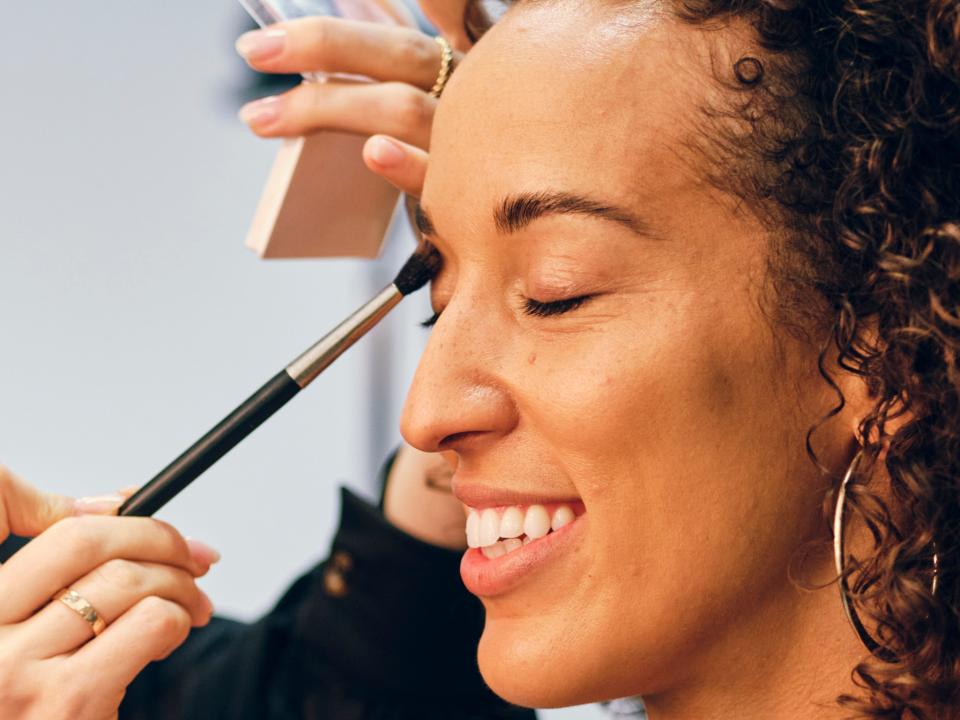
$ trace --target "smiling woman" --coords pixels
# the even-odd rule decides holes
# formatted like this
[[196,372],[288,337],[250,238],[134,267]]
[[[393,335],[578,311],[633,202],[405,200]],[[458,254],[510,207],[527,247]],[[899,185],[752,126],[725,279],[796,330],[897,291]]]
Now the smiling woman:
[[[454,494],[468,506],[468,549],[460,574],[487,609],[478,661],[489,686],[511,702],[541,708],[643,694],[653,720],[704,718],[960,717],[958,579],[960,393],[957,382],[960,216],[960,13],[954,3],[517,2],[464,59],[438,107],[418,224],[445,259],[432,290],[436,324],[408,398],[402,426],[406,440],[423,451],[455,454]],[[842,576],[848,618],[837,592],[837,562]]]
[[196,583],[219,555],[154,520],[64,515],[113,513],[122,497],[71,499],[38,493],[0,467],[0,531],[39,536],[0,549],[0,619],[0,717],[106,720],[197,720],[416,719],[529,720],[532,708],[624,698],[609,710],[636,714],[641,695],[653,720],[805,720],[809,719],[960,720],[960,62],[960,8],[955,0],[617,0],[520,0],[491,29],[468,0],[422,1],[446,41],[339,20],[305,18],[242,37],[238,49],[255,69],[276,72],[336,71],[371,76],[370,83],[293,89],[244,115],[259,135],[279,136],[332,128],[376,135],[364,146],[367,165],[420,199],[417,224],[444,261],[432,285],[433,329],[403,413],[402,429],[409,443],[386,465],[378,507],[345,492],[331,555],[290,587],[273,611],[251,626],[215,617]]

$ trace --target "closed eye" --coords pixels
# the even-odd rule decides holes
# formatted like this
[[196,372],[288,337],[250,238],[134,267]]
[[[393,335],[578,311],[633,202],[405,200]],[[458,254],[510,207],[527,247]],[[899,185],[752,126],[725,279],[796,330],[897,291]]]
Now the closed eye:
[[[528,298],[524,302],[524,314],[535,317],[548,317],[570,312],[580,307],[593,298],[590,294],[551,302],[543,302]],[[433,315],[420,323],[423,328],[431,328],[439,319],[441,312],[435,312]]]
[[524,310],[527,315],[538,317],[544,317],[557,315],[569,312],[581,306],[590,300],[593,296],[587,295],[575,297],[551,302],[542,302],[532,299],[526,299],[524,306]]

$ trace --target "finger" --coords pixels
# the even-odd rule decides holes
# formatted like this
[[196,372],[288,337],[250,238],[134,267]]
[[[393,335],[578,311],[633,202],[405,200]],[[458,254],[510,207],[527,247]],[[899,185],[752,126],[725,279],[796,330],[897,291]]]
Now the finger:
[[245,106],[241,111],[241,117],[259,135],[266,137],[295,137],[321,130],[337,130],[361,135],[386,134],[428,150],[433,116],[437,100],[425,92],[403,83],[351,83],[334,81],[326,83],[306,82],[283,95],[264,99]]
[[126,498],[120,493],[115,493],[106,495],[84,497],[77,499],[75,506],[77,514],[90,514],[115,515]]
[[442,36],[446,38],[456,50],[464,54],[473,45],[465,29],[465,16],[468,0],[420,0],[420,6],[426,16]]
[[22,549],[0,568],[0,596],[5,600],[0,606],[0,625],[24,620],[45,604],[56,591],[71,584],[108,560],[116,558],[169,565],[183,569],[195,576],[203,575],[209,568],[209,556],[190,549],[199,545],[194,541],[189,544],[171,525],[150,518],[128,517],[119,518],[91,515],[68,518],[56,524]]
[[62,495],[43,492],[35,488],[4,467],[0,466],[0,540],[4,539],[10,534],[32,537],[37,535],[58,521],[75,513],[73,499]]
[[366,142],[363,152],[363,158],[368,168],[382,177],[408,195],[419,198],[421,194],[427,165],[428,154],[419,148],[382,135],[375,135]]
[[[213,610],[210,600],[197,586],[191,573],[170,566],[114,559],[97,568],[70,586],[95,609],[108,626],[146,597],[154,596],[176,603],[190,615],[192,626],[202,626],[208,623]],[[18,641],[30,656],[38,658],[49,658],[71,651],[93,638],[93,627],[77,613],[60,601],[54,600],[39,612],[18,626]]]
[[428,90],[436,80],[441,61],[441,49],[434,39],[414,29],[329,17],[309,17],[278,24],[242,35],[237,41],[237,50],[253,68],[264,72],[293,74],[311,72],[343,73],[366,76],[379,81],[400,81]]
[[119,490],[115,493],[101,496],[84,497],[77,500],[75,505],[77,514],[93,514],[116,515],[123,503],[139,490],[139,486],[129,486]]
[[65,677],[72,678],[74,685],[77,677],[87,678],[88,685],[84,686],[85,695],[89,697],[88,715],[92,717],[105,717],[114,712],[126,688],[149,662],[165,658],[187,638],[191,624],[189,614],[177,604],[152,596],[142,600],[111,625],[98,637],[85,645],[64,661]]

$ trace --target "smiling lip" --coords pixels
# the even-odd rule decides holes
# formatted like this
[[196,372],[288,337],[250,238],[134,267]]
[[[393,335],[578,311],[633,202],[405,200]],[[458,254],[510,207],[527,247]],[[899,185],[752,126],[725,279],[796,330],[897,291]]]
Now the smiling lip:
[[492,559],[485,557],[479,548],[470,548],[463,556],[460,567],[461,578],[469,592],[481,597],[491,597],[509,592],[525,581],[533,573],[544,570],[578,545],[586,529],[587,513],[577,515],[575,520],[553,532],[503,556]]
[[452,492],[461,502],[471,508],[480,509],[487,507],[526,506],[537,504],[582,504],[581,498],[575,497],[548,497],[515,491],[459,482],[455,475],[452,485]]

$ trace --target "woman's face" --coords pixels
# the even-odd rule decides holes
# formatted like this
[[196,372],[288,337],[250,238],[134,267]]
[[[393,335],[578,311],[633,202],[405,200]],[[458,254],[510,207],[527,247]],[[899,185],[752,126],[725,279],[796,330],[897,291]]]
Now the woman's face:
[[[445,265],[431,292],[440,314],[407,401],[402,428],[407,441],[421,449],[456,453],[455,493],[475,509],[567,504],[579,514],[572,524],[494,560],[470,549],[463,562],[464,582],[486,605],[486,624],[478,652],[481,671],[493,690],[512,701],[531,706],[564,705],[666,689],[708,674],[771,634],[771,625],[790,642],[797,594],[786,574],[791,557],[801,543],[817,535],[822,484],[804,450],[804,435],[833,400],[816,371],[816,351],[777,329],[764,309],[768,237],[757,221],[705,181],[702,160],[689,148],[701,119],[700,108],[715,89],[710,71],[724,41],[741,42],[730,30],[709,35],[648,10],[604,9],[602,3],[546,2],[517,7],[485,37],[456,72],[438,111],[422,204],[427,234],[443,255]],[[826,433],[821,451],[829,462],[845,450]]]

